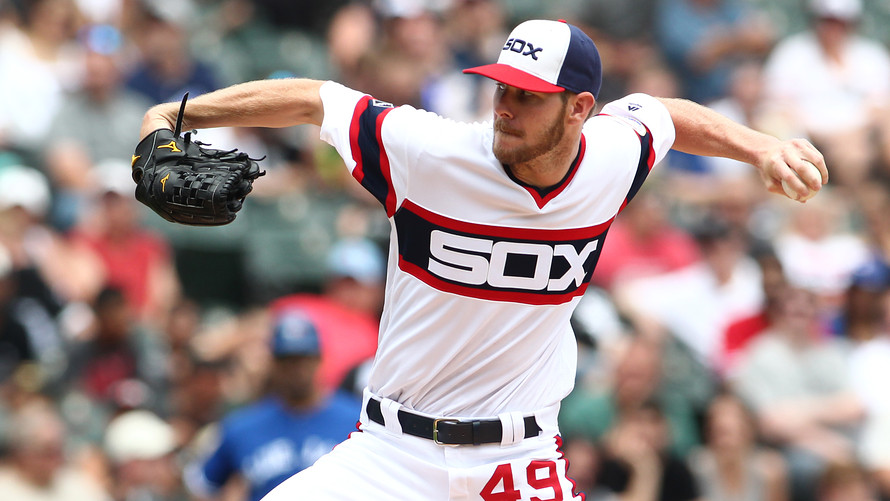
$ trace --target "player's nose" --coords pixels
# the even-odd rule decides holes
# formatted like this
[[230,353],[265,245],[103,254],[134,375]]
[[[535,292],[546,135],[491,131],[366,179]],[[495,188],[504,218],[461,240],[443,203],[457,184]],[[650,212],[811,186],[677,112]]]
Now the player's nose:
[[512,108],[509,103],[509,99],[506,99],[503,94],[495,95],[493,106],[495,115],[501,118],[510,119],[514,117],[514,114]]

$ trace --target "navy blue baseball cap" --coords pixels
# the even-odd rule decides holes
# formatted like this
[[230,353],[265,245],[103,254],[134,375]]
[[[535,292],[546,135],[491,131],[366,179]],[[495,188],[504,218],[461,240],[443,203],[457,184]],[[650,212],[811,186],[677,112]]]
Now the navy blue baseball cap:
[[285,310],[276,316],[271,345],[271,349],[274,356],[281,357],[297,355],[308,356],[320,356],[321,350],[318,331],[316,327],[306,314],[298,310]]
[[599,53],[592,39],[577,27],[563,21],[531,20],[519,24],[510,34],[500,54],[497,63],[465,69],[464,73],[479,74],[511,86],[534,92],[556,93],[566,90],[577,93],[588,91],[597,99],[602,81],[602,67]]

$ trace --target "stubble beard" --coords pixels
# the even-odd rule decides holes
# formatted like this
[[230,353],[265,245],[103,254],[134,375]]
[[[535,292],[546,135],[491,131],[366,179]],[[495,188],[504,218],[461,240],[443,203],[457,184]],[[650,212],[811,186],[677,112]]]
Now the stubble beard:
[[559,114],[544,130],[539,141],[532,144],[527,143],[511,148],[507,148],[499,144],[497,138],[498,134],[503,134],[521,138],[525,136],[510,128],[501,119],[496,118],[493,125],[494,129],[492,149],[494,155],[503,165],[516,165],[532,161],[553,150],[561,141],[565,133],[565,125],[562,114]]

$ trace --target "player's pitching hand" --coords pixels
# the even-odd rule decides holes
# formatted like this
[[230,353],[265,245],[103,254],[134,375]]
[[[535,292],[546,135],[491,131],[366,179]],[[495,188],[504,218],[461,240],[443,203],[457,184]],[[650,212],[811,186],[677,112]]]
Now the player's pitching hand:
[[803,138],[779,142],[764,154],[760,167],[760,174],[770,192],[783,195],[793,200],[804,202],[814,196],[828,181],[829,176],[823,155],[808,141]]

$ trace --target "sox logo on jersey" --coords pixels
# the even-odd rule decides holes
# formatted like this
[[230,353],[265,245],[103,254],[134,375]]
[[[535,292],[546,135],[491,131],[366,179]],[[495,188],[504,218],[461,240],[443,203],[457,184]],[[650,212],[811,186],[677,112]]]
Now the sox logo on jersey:
[[408,200],[395,215],[396,230],[399,237],[400,268],[437,289],[470,297],[530,304],[560,304],[568,301],[584,292],[599,255],[600,244],[611,221],[594,227],[574,230],[513,229],[458,221],[430,212]]
[[[597,240],[588,242],[580,253],[571,244],[542,244],[525,242],[497,241],[487,238],[469,237],[436,230],[431,233],[429,271],[441,277],[470,285],[480,285],[487,284],[493,287],[533,290],[564,291],[573,281],[576,287],[580,286],[585,276],[584,261],[598,246]],[[532,260],[530,276],[507,274],[507,264],[510,259],[520,260],[524,257]],[[563,257],[571,267],[559,278],[550,278],[554,258]],[[473,252],[484,253],[479,255]]]

